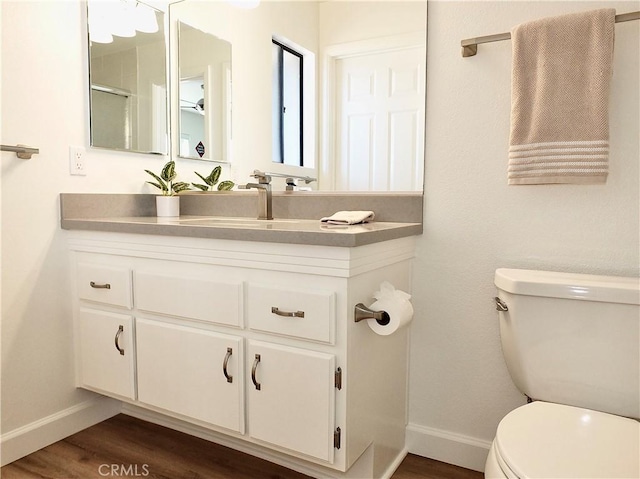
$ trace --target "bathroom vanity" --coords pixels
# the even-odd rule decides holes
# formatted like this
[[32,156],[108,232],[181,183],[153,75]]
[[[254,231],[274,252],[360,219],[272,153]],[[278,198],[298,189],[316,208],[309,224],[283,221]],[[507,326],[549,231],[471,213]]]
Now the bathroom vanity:
[[[357,303],[370,304],[384,280],[409,293],[416,232],[403,223],[396,226],[405,232],[392,239],[373,241],[355,239],[362,229],[339,228],[322,241],[335,245],[366,243],[358,246],[335,246],[324,244],[300,244],[305,225],[292,219],[262,230],[248,220],[183,218],[164,226],[154,218],[66,218],[63,210],[63,227],[69,230],[78,386],[123,401],[123,412],[190,433],[276,462],[316,477],[388,477],[404,457],[407,393],[408,327],[385,337],[374,333],[365,322],[354,322],[354,308]],[[280,242],[268,242],[269,233],[275,229]],[[140,225],[153,224],[153,230],[140,233]],[[201,237],[192,237],[187,231],[195,229]],[[282,240],[289,230],[292,243]],[[199,226],[186,226],[196,220]]]

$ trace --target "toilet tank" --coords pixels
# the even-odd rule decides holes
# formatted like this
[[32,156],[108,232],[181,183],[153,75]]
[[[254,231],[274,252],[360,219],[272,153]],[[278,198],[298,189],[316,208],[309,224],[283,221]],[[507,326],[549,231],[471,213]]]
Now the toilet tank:
[[587,408],[638,419],[640,415],[640,278],[604,276],[515,269],[497,269],[495,275],[498,296],[506,305],[509,310],[499,312],[501,342],[506,363],[511,376],[518,389],[533,399]]

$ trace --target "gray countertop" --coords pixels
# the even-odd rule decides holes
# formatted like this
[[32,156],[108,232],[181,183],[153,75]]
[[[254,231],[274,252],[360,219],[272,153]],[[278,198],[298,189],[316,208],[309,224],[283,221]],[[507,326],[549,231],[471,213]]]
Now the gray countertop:
[[[422,223],[410,221],[414,218],[402,218],[403,221],[374,221],[369,223],[354,225],[329,225],[316,219],[277,217],[273,220],[257,220],[251,217],[239,216],[188,214],[175,218],[162,218],[150,215],[149,208],[140,208],[140,204],[145,204],[148,200],[140,197],[151,195],[93,195],[61,194],[61,225],[63,229],[189,237],[249,241],[318,245],[342,247],[355,247],[409,236],[422,234]],[[95,204],[99,201],[104,206],[105,201],[115,207],[106,209]]]
[[69,230],[84,230],[144,234],[237,240],[349,247],[359,246],[423,233],[422,225],[417,223],[375,222],[348,226],[336,225],[328,225],[317,220],[302,219],[288,220],[255,220],[248,218],[182,216],[178,218],[134,217],[83,218],[68,218],[62,220],[62,228]]

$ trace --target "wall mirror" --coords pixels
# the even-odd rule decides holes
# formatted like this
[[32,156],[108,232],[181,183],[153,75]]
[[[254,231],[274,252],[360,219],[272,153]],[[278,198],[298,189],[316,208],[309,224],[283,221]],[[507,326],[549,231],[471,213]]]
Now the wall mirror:
[[231,52],[232,48],[230,43],[213,35],[192,27],[182,21],[178,21],[178,64],[179,130],[178,134],[179,142],[178,149],[180,157],[224,162],[228,161],[231,136]]
[[91,147],[157,154],[168,154],[168,112],[165,19],[164,13],[142,3],[131,0],[119,0],[111,1],[89,0],[87,4],[88,33],[89,37],[90,121]]
[[[263,0],[253,9],[236,8],[232,2],[184,0],[169,6],[172,39],[179,22],[181,43],[185,24],[200,32],[200,39],[190,45],[188,50],[212,50],[204,43],[209,36],[231,43],[233,50],[233,82],[232,99],[226,99],[226,106],[233,104],[233,114],[219,120],[233,130],[233,143],[228,143],[225,158],[232,171],[224,174],[239,182],[247,181],[254,169],[286,175],[311,176],[319,180],[311,184],[313,189],[349,191],[423,191],[427,2],[394,0],[370,1],[281,1]],[[305,65],[311,63],[315,66],[311,73],[305,71],[304,87],[312,90],[312,101],[304,109],[304,129],[311,139],[303,144],[311,159],[301,167],[273,162],[273,72],[272,51],[274,38],[300,46],[311,55],[304,57]],[[200,92],[204,69],[183,67],[183,52],[180,44],[179,73],[171,72],[183,91],[195,90],[194,96],[184,102],[186,108]],[[209,75],[223,84],[215,92],[225,92],[224,75],[215,71]],[[183,132],[181,126],[179,138],[173,132],[174,154],[182,155],[178,148]],[[203,95],[205,119],[208,118],[207,91]],[[274,177],[274,190],[284,186],[284,181]],[[198,158],[190,141],[188,158]],[[177,128],[176,119],[172,118],[172,128]],[[172,105],[178,104],[179,99],[173,98]]]

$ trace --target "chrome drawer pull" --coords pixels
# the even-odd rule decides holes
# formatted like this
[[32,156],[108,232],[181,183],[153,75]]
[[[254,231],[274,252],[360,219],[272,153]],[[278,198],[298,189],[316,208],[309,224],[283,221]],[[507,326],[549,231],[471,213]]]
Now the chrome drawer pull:
[[223,363],[223,373],[228,383],[232,383],[233,381],[233,376],[229,375],[227,370],[228,366],[228,362],[230,358],[232,355],[232,348],[228,347],[227,350]]
[[91,280],[90,285],[91,287],[97,289],[111,289],[111,285],[108,283],[102,284],[98,284],[92,281]]
[[305,314],[304,311],[297,311],[293,312],[281,311],[276,307],[271,307],[271,312],[279,316],[286,317],[293,317],[304,318]]
[[256,375],[256,371],[259,361],[260,363],[261,358],[260,354],[255,354],[255,359],[252,368],[251,374],[251,378],[256,390],[261,390],[261,384],[257,382]]
[[124,330],[123,325],[119,325],[119,327],[117,333],[116,333],[114,341],[116,349],[119,351],[120,355],[124,355],[125,353],[124,349],[120,348],[119,341],[120,337]]

